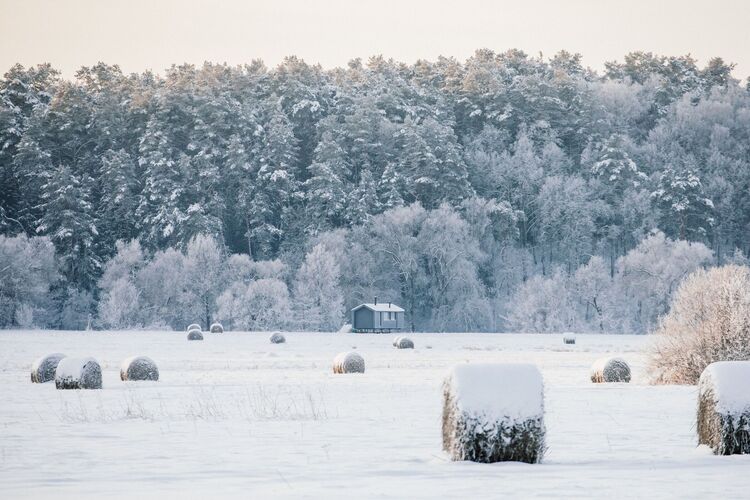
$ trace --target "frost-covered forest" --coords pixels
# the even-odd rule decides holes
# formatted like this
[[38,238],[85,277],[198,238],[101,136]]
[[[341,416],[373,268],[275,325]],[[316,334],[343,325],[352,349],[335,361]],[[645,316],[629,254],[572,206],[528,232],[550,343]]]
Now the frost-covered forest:
[[48,65],[11,68],[0,82],[0,327],[80,328],[184,327],[188,322],[220,320],[231,329],[337,330],[350,307],[375,296],[403,305],[412,329],[438,331],[541,331],[646,332],[654,326],[680,281],[694,269],[729,262],[745,263],[750,247],[750,88],[732,77],[732,66],[717,58],[700,68],[692,58],[631,53],[599,74],[582,66],[581,56],[562,52],[547,60],[512,50],[501,54],[482,49],[464,63],[447,57],[408,65],[377,57],[328,71],[291,56],[273,70],[256,61],[240,68],[214,64],[173,66],[163,74],[123,74],[117,66],[83,67],[71,82]]

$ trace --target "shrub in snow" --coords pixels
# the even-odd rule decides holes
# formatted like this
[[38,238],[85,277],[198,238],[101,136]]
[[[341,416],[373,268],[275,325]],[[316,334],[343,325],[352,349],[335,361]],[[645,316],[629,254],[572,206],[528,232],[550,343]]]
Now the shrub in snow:
[[590,374],[592,382],[597,383],[624,382],[630,382],[631,378],[631,371],[629,366],[626,361],[618,357],[605,357],[599,359],[593,363]]
[[125,359],[122,363],[120,369],[120,376],[122,381],[159,381],[159,372],[158,368],[153,360],[144,356],[135,356]]
[[750,361],[724,361],[710,364],[700,375],[697,420],[697,428],[699,443],[709,445],[716,455],[750,454],[750,385]]
[[467,364],[455,366],[443,384],[444,402],[442,420],[443,448],[454,461],[465,460],[487,463],[502,461],[539,462],[545,450],[545,428],[543,418],[543,379],[538,369],[532,364],[509,364]]
[[210,325],[210,332],[213,333],[223,333],[224,331],[223,327],[221,323],[216,322]]
[[203,340],[203,336],[201,331],[198,329],[192,329],[188,331],[187,339],[190,341],[197,340]]
[[353,329],[352,325],[348,323],[346,323],[339,329],[338,333],[352,333]]
[[269,339],[271,343],[276,344],[285,343],[285,336],[279,332],[273,332],[269,338]]
[[59,363],[56,370],[55,379],[55,384],[57,389],[102,389],[102,372],[99,363],[94,359],[90,357],[84,358],[72,358],[64,357]]
[[571,333],[566,333],[564,334],[563,335],[563,340],[564,344],[575,344],[576,342],[576,338],[575,334]]
[[36,383],[43,383],[54,380],[55,376],[55,372],[59,363],[66,356],[60,353],[53,353],[38,359],[31,365],[31,382]]
[[352,352],[343,352],[339,354],[334,358],[333,367],[333,372],[337,374],[358,373],[364,373],[365,369],[365,362],[363,357],[359,353],[351,351]]
[[406,337],[398,337],[396,341],[394,341],[394,345],[399,349],[412,349],[414,348],[414,344],[412,340]]
[[729,265],[707,270],[699,270],[692,274],[681,284],[676,293],[669,312],[662,320],[656,332],[657,337],[649,362],[653,383],[684,384],[696,384],[706,366],[717,361],[750,360],[750,268],[745,266]]
[[187,328],[187,330],[188,332],[192,330],[198,330],[200,333],[202,330],[201,325],[193,323],[195,324],[190,324]]

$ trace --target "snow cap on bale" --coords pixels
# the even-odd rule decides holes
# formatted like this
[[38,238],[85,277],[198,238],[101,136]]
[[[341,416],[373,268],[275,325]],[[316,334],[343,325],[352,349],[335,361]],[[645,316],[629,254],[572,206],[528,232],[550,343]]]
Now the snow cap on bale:
[[189,341],[198,340],[203,340],[203,336],[201,331],[197,329],[190,329],[188,333],[187,338]]
[[406,337],[398,337],[396,341],[395,342],[395,346],[399,349],[412,349],[414,348],[414,344],[412,340]]
[[631,371],[629,366],[626,361],[618,357],[605,357],[597,360],[592,364],[590,375],[592,383],[630,382],[631,378]]
[[350,352],[344,352],[340,353],[334,358],[333,367],[333,372],[337,374],[360,373],[364,373],[365,369],[365,362],[363,357],[357,352],[352,351]]
[[43,383],[54,380],[57,367],[60,361],[67,356],[60,353],[53,353],[38,359],[31,365],[31,382],[36,383]]
[[543,378],[537,367],[531,364],[508,364],[467,364],[455,366],[443,384],[444,403],[442,420],[443,448],[454,461],[466,460],[487,463],[503,461],[517,461],[531,463],[539,463],[545,450],[545,437],[543,393]]
[[221,323],[216,322],[210,325],[210,332],[213,333],[223,333],[224,331],[223,327]]
[[713,363],[707,366],[702,373],[699,380],[699,388],[697,422],[698,443],[708,445],[716,455],[750,454],[750,361],[723,361]]
[[392,344],[394,348],[395,347],[398,347],[398,344],[400,340],[402,337],[400,336],[396,336],[393,340]]
[[122,381],[159,381],[159,371],[154,361],[148,357],[144,356],[135,356],[125,359],[122,363],[120,369],[120,377]]
[[55,378],[55,384],[57,389],[102,389],[102,373],[100,365],[95,359],[90,357],[84,358],[70,358],[66,357],[61,360],[57,366]]
[[269,341],[274,344],[286,343],[285,342],[285,336],[279,332],[273,332],[269,338]]
[[201,325],[193,323],[195,324],[191,324],[187,327],[187,331],[195,330],[202,331]]

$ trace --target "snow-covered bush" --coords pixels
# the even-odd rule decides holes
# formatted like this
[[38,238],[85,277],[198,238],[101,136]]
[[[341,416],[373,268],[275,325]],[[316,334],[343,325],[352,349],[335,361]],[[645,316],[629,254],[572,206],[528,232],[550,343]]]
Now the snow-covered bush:
[[466,460],[488,463],[503,461],[539,462],[545,450],[545,437],[543,393],[543,378],[537,367],[531,364],[509,364],[467,364],[455,366],[443,384],[444,402],[442,420],[443,448],[453,461]]
[[700,444],[708,445],[717,455],[750,454],[750,391],[747,386],[750,379],[750,361],[724,361],[713,363],[706,367],[699,379],[699,390],[697,420],[697,431]]
[[414,344],[412,340],[406,337],[398,337],[394,342],[394,346],[399,349],[412,349],[414,348]]
[[352,352],[343,352],[339,354],[334,358],[333,367],[333,372],[337,374],[358,373],[364,373],[365,369],[365,362],[363,357],[359,353],[351,351]]
[[285,336],[279,332],[275,332],[269,337],[269,341],[274,344],[278,344],[287,342],[286,341]]
[[84,358],[70,358],[66,357],[61,359],[56,369],[55,378],[55,384],[57,389],[102,389],[102,372],[99,363],[94,359],[90,357]]
[[569,333],[563,333],[563,343],[566,344],[575,344],[576,342],[576,338],[575,334],[567,332]]
[[135,356],[126,359],[121,363],[120,372],[120,377],[122,381],[140,381],[144,380],[151,381],[159,381],[159,371],[157,366],[153,360],[145,356]]
[[595,361],[591,367],[590,378],[593,383],[630,382],[631,378],[631,371],[629,366],[626,361],[618,357],[604,357]]
[[664,317],[655,333],[657,337],[649,364],[654,383],[695,384],[706,366],[717,361],[750,360],[750,267],[729,265],[722,267],[696,271],[685,280],[677,291],[668,314]]
[[352,325],[349,323],[345,323],[338,331],[338,333],[344,334],[347,333],[352,333],[353,329]]
[[213,333],[223,333],[224,329],[221,323],[216,322],[210,325],[210,332]]
[[43,383],[54,380],[57,367],[59,363],[66,355],[59,353],[53,353],[38,359],[31,365],[31,382],[36,383]]
[[203,339],[203,335],[201,331],[202,330],[195,329],[191,329],[190,331],[189,329],[187,336],[187,340],[191,341],[198,340],[202,341]]

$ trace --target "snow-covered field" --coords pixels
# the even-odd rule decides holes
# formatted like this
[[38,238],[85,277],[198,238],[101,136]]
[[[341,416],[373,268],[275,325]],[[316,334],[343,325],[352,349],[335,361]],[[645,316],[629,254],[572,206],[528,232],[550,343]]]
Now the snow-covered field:
[[[3,331],[0,340],[0,498],[81,497],[93,498],[192,497],[461,498],[482,497],[747,498],[750,481],[750,456],[714,457],[706,447],[696,448],[695,425],[696,387],[650,386],[645,383],[643,350],[649,342],[648,337],[578,335],[576,345],[563,345],[562,335],[452,334],[415,334],[416,350],[394,350],[391,335],[288,333],[286,344],[270,345],[267,333],[206,333],[204,342],[187,342],[183,332],[93,332]],[[548,451],[542,465],[451,463],[440,449],[441,383],[451,365],[464,362],[519,361],[536,363],[544,375]],[[103,366],[104,389],[89,391],[55,391],[54,383],[30,384],[29,367],[38,356],[59,351],[71,356],[94,356]],[[590,384],[589,365],[603,354],[617,354],[630,362],[634,376],[631,384]],[[119,362],[132,355],[147,355],[158,363],[161,380],[155,383],[119,381]],[[355,347],[366,359],[365,375],[332,375],[330,366],[336,353]]]

